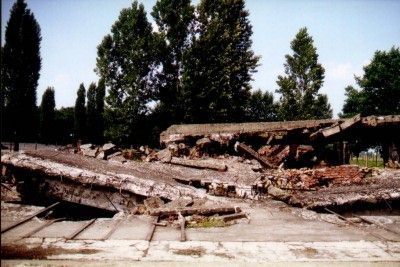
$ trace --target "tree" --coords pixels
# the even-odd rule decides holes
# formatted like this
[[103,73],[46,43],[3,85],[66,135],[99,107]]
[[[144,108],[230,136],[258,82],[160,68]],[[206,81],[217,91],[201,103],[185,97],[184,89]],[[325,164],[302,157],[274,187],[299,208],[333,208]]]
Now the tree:
[[361,87],[358,90],[352,86],[345,87],[346,97],[341,116],[344,117],[350,117],[359,113],[363,116],[374,115],[385,115],[400,114],[400,52],[399,48],[392,47],[388,52],[382,51],[376,51],[372,60],[371,63],[364,67],[364,73],[363,77],[356,77],[357,84]]
[[7,114],[7,121],[5,125],[10,128],[10,132],[14,135],[15,140],[14,151],[19,149],[18,143],[20,140],[27,141],[31,141],[36,138],[37,120],[36,91],[41,68],[40,45],[41,40],[40,27],[31,11],[27,8],[27,4],[22,0],[17,0],[12,7],[10,14],[10,18],[7,24],[5,32],[5,42],[2,48],[2,87],[2,97],[4,97],[4,107]]
[[56,110],[55,117],[56,125],[55,130],[56,128],[56,142],[59,144],[72,144],[74,140],[73,138],[74,128],[74,107],[63,107],[61,108]]
[[74,113],[74,124],[75,140],[85,140],[86,136],[86,112],[85,101],[86,91],[83,83],[81,83],[77,92],[77,96],[75,104]]
[[103,80],[109,89],[106,101],[108,106],[106,110],[107,117],[110,118],[106,135],[115,142],[127,142],[132,143],[137,142],[140,130],[138,122],[148,111],[147,104],[150,102],[153,92],[151,84],[151,72],[153,65],[152,28],[146,17],[146,13],[142,4],[139,5],[137,1],[134,1],[131,7],[122,10],[117,21],[112,25],[111,33],[105,36],[102,42],[98,47],[97,66],[96,71]]
[[276,103],[274,103],[274,99],[273,94],[267,91],[263,93],[261,90],[257,90],[253,92],[252,91],[248,105],[247,112],[247,121],[273,121],[277,120],[277,108],[278,108]]
[[95,83],[91,83],[87,91],[87,106],[86,110],[87,124],[87,140],[92,143],[101,144],[103,140],[104,123],[103,122],[104,103],[105,91],[104,81],[100,80],[97,87]]
[[352,86],[347,86],[345,89],[345,95],[346,97],[345,102],[342,109],[342,113],[339,113],[339,117],[344,118],[349,118],[361,113],[361,109],[363,105],[362,103],[363,101],[363,93]]
[[96,107],[95,126],[96,132],[95,130],[94,142],[98,144],[102,144],[104,137],[104,106],[105,90],[106,92],[104,81],[103,79],[100,79],[97,86],[96,91],[95,101]]
[[325,70],[318,62],[318,55],[314,46],[312,37],[308,33],[306,28],[301,28],[294,39],[291,43],[291,48],[294,52],[293,55],[286,55],[285,71],[285,76],[279,75],[277,83],[279,87],[276,91],[281,94],[279,113],[281,119],[286,120],[317,119],[332,118],[332,110],[328,102],[327,95],[317,93],[323,84]]
[[91,83],[88,88],[87,93],[87,106],[86,110],[87,126],[87,138],[89,142],[93,142],[94,141],[94,137],[96,134],[96,105],[96,85],[95,83]]
[[190,5],[190,0],[159,0],[155,5],[151,14],[153,17],[159,31],[155,34],[156,46],[158,52],[156,56],[159,61],[160,65],[157,75],[157,98],[160,102],[156,111],[163,115],[164,120],[160,121],[165,128],[171,124],[181,122],[183,118],[182,102],[183,102],[181,78],[183,71],[183,55],[189,45],[190,26],[194,18],[194,7]]
[[202,0],[197,8],[198,20],[197,30],[192,37],[192,45],[185,54],[184,59],[183,87],[185,102],[186,122],[215,122],[242,121],[245,117],[245,111],[250,94],[250,85],[251,75],[255,70],[259,57],[255,56],[251,48],[252,27],[248,18],[249,14],[245,7],[244,0],[222,0],[218,1],[208,0]]
[[55,142],[55,126],[56,128],[55,121],[55,92],[53,87],[48,87],[43,94],[40,109],[41,118],[40,131],[41,140],[46,144]]

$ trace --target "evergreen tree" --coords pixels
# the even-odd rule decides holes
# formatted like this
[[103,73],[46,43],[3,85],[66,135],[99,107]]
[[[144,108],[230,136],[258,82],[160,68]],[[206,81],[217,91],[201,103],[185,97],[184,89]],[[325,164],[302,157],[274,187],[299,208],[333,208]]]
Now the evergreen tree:
[[75,133],[74,137],[76,141],[79,140],[85,140],[86,134],[86,113],[85,100],[86,92],[83,83],[81,83],[77,92],[77,96],[75,104],[74,113],[74,127]]
[[41,103],[40,107],[41,119],[41,125],[40,129],[41,137],[41,141],[47,144],[55,142],[55,126],[56,128],[55,121],[55,92],[53,87],[48,87],[43,94]]
[[194,18],[194,7],[190,5],[190,0],[159,0],[155,5],[151,14],[153,17],[159,31],[155,34],[156,46],[158,52],[156,56],[159,62],[160,66],[157,76],[157,97],[160,102],[157,108],[157,112],[163,115],[163,119],[159,122],[164,125],[162,128],[169,126],[171,124],[181,122],[183,118],[182,101],[182,89],[181,78],[183,70],[183,55],[189,44],[190,25]]
[[10,18],[6,25],[4,46],[2,49],[2,65],[1,63],[2,83],[1,88],[4,99],[4,107],[7,112],[7,121],[5,125],[10,128],[9,130],[14,136],[15,143],[14,150],[19,150],[18,144],[19,140],[28,141],[32,141],[36,139],[37,119],[36,92],[41,67],[40,46],[41,38],[40,27],[31,11],[27,8],[27,4],[22,0],[17,0],[13,6],[10,13]]
[[248,18],[249,14],[245,7],[244,0],[202,0],[197,8],[198,20],[197,30],[192,37],[192,45],[185,55],[184,60],[183,88],[185,101],[186,122],[213,122],[242,121],[245,117],[245,111],[250,94],[250,85],[251,75],[255,70],[259,58],[254,53],[251,49],[251,42],[252,28]]
[[147,103],[151,100],[153,89],[151,85],[151,71],[154,63],[152,55],[153,53],[152,28],[146,17],[146,13],[142,4],[139,5],[137,1],[134,1],[131,7],[122,10],[117,21],[112,25],[111,33],[105,36],[102,42],[98,47],[97,66],[96,71],[104,81],[109,90],[106,100],[108,107],[106,111],[108,119],[110,118],[106,135],[115,142],[125,142],[134,143],[141,134],[139,132],[138,122],[148,111]]
[[247,121],[277,121],[277,108],[278,108],[276,103],[274,103],[274,99],[273,94],[267,91],[263,93],[261,90],[257,90],[252,92],[249,100],[247,111]]
[[94,142],[95,137],[96,133],[96,118],[96,111],[97,113],[96,106],[96,85],[95,83],[91,83],[88,88],[87,93],[87,106],[86,110],[87,126],[87,141],[90,142]]
[[323,84],[324,74],[325,70],[318,62],[318,55],[314,46],[312,37],[308,33],[306,28],[300,29],[295,38],[291,43],[291,48],[293,51],[293,55],[286,55],[285,72],[284,76],[278,76],[278,87],[277,92],[281,94],[279,113],[281,119],[286,120],[319,119],[328,118],[332,118],[332,111],[327,99],[326,95],[318,94],[319,90]]

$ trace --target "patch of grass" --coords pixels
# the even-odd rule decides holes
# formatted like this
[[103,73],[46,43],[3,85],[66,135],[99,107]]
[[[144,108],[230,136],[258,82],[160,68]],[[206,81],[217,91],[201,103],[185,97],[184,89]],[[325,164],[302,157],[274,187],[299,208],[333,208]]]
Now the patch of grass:
[[206,253],[205,249],[201,247],[194,247],[196,248],[181,249],[173,250],[173,253],[180,255],[191,256],[195,256],[200,257]]
[[74,249],[52,248],[44,248],[40,246],[29,248],[25,245],[1,245],[1,259],[35,259],[40,260],[47,259],[48,256],[63,254],[93,254],[98,252],[98,250],[92,249]]
[[[350,164],[355,165],[357,165],[361,167],[365,167],[366,166],[371,167],[384,168],[384,166],[383,159],[379,158],[376,161],[375,158],[368,159],[368,163],[364,158],[358,158],[358,161],[355,157],[350,159]],[[369,164],[366,164],[367,163]]]
[[188,224],[188,228],[204,228],[221,227],[225,227],[229,225],[222,220],[222,219],[214,217],[206,217],[206,218],[193,224]]

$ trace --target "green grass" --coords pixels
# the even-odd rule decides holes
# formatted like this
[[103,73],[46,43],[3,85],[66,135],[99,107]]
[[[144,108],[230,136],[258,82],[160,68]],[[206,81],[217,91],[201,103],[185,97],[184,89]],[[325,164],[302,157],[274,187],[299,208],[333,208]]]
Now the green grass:
[[367,164],[365,158],[358,158],[358,160],[357,162],[357,158],[354,157],[350,159],[350,164],[358,165],[361,167],[366,167],[364,166],[373,167],[384,168],[384,166],[383,159],[378,157],[377,161],[375,158],[369,158]]

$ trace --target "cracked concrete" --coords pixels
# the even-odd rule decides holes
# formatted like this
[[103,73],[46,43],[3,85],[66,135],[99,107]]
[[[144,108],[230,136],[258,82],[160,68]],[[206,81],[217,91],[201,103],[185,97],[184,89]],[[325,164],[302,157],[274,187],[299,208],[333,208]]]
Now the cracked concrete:
[[[371,225],[360,223],[358,228],[342,221],[332,215],[291,207],[281,202],[271,200],[264,202],[244,201],[236,199],[218,198],[220,202],[236,205],[250,214],[250,220],[242,219],[232,226],[208,228],[192,228],[186,229],[187,242],[179,242],[180,229],[157,226],[151,243],[144,239],[151,226],[152,217],[142,216],[127,216],[108,240],[102,241],[101,239],[121,216],[110,218],[100,218],[73,241],[63,239],[87,221],[78,221],[58,222],[36,233],[30,238],[21,239],[22,236],[44,222],[44,219],[35,219],[1,235],[2,251],[5,246],[19,246],[21,250],[43,249],[43,257],[38,261],[10,260],[2,259],[1,266],[39,266],[47,264],[53,265],[79,262],[79,265],[86,263],[115,266],[122,266],[139,262],[143,264],[150,263],[164,264],[173,263],[184,265],[188,263],[205,264],[215,263],[240,265],[241,264],[277,263],[273,266],[284,266],[279,264],[284,262],[300,266],[305,262],[321,262],[325,265],[331,263],[352,262],[352,266],[358,266],[357,263],[385,263],[385,266],[398,265],[400,261],[400,236]],[[31,212],[39,208],[1,202],[1,217],[2,228]],[[369,214],[368,218],[375,220],[393,229],[400,229],[400,216],[395,214]],[[394,240],[395,241],[385,241],[369,234],[365,229]]]

